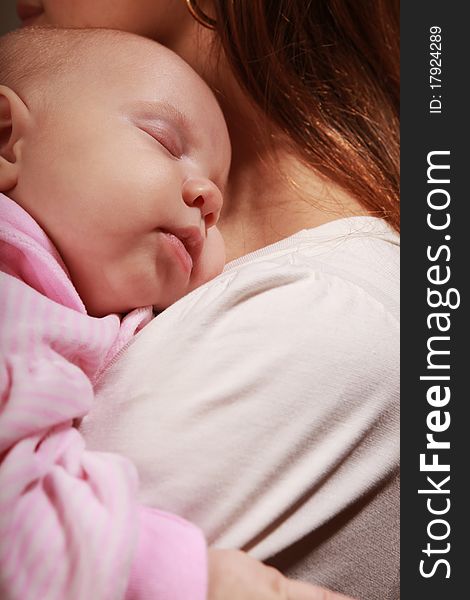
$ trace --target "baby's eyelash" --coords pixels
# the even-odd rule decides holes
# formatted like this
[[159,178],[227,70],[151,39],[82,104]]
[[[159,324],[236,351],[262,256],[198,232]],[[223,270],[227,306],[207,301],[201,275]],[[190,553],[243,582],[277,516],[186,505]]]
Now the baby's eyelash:
[[175,140],[172,140],[171,135],[163,132],[158,129],[150,127],[140,127],[140,129],[146,133],[156,141],[173,157],[179,159],[183,153],[179,143]]

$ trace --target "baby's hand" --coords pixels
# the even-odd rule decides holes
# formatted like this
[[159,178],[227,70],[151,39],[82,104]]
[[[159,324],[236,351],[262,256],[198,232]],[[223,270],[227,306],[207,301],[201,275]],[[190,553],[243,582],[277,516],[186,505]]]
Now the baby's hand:
[[344,596],[319,587],[288,579],[275,569],[267,566],[249,556],[244,552],[233,550],[223,550],[209,549],[209,581],[208,600],[351,600]]

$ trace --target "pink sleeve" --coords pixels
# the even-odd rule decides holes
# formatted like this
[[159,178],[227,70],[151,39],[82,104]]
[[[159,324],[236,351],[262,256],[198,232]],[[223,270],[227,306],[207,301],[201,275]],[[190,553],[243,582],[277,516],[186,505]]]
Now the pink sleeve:
[[140,513],[140,533],[126,596],[126,600],[205,600],[207,592],[207,561],[206,542],[200,530],[188,522],[173,515],[152,509],[143,507]]
[[206,595],[206,547],[198,528],[177,518],[137,504],[137,478],[133,464],[118,455],[87,451],[81,436],[73,426],[74,419],[84,417],[95,397],[90,381],[99,369],[119,335],[120,323],[117,317],[93,319],[49,299],[12,275],[0,274],[0,597],[12,600],[25,600],[43,598],[62,600],[100,599],[203,600]]

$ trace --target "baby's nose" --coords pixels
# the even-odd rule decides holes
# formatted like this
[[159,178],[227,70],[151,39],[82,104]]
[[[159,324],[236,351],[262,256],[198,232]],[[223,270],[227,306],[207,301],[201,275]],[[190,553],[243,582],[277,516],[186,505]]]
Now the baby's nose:
[[183,200],[187,206],[194,207],[199,209],[204,220],[207,229],[215,225],[219,218],[223,200],[221,192],[215,183],[206,178],[193,178],[186,181],[183,187]]

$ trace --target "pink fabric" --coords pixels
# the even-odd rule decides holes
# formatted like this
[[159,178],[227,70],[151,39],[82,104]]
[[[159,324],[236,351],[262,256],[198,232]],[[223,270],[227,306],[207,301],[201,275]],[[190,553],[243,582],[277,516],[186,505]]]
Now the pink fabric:
[[206,596],[206,546],[201,532],[192,525],[174,516],[139,505],[136,500],[138,483],[134,465],[118,455],[87,451],[81,436],[72,423],[87,414],[94,399],[93,383],[109,362],[151,318],[151,308],[136,309],[122,321],[115,314],[99,319],[88,316],[60,258],[47,236],[27,213],[5,196],[0,194],[0,582],[0,597],[12,600],[46,599],[159,600],[203,600]]

